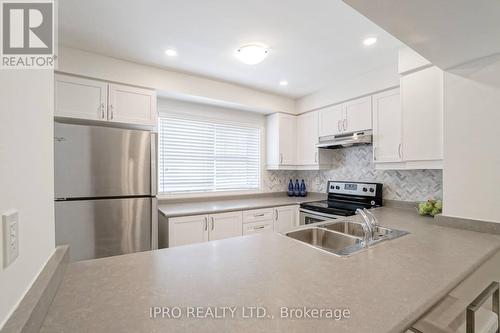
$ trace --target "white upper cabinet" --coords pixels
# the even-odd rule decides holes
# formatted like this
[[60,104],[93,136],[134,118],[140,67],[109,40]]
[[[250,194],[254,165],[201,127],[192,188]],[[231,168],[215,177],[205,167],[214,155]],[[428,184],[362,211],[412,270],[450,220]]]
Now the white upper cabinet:
[[330,150],[320,149],[316,147],[319,141],[319,111],[314,111],[297,116],[297,170],[316,170],[330,168],[332,164],[332,151]]
[[157,121],[156,100],[157,102],[156,92],[152,90],[116,84],[109,84],[109,95],[108,120],[113,122],[126,123],[150,126],[155,126]]
[[402,162],[402,117],[400,97],[400,93],[399,88],[377,94],[373,96],[373,144],[374,160],[376,163],[383,162]]
[[443,159],[443,71],[435,67],[431,67],[405,75],[401,77],[401,97],[403,120],[402,122],[403,142],[402,154],[405,161],[434,161]]
[[242,235],[242,211],[238,211],[234,212],[215,214],[209,215],[210,224],[209,231],[209,241],[223,239]]
[[366,97],[347,102],[343,104],[345,116],[344,120],[343,129],[344,132],[353,132],[372,129],[372,96]]
[[318,111],[313,111],[315,112],[306,113],[297,117],[297,165],[315,165],[319,164],[318,148],[316,146],[318,142]]
[[350,101],[345,103],[325,108],[319,111],[319,137],[326,137],[340,134],[372,129],[372,103],[371,96],[368,96]]
[[337,135],[343,133],[343,122],[345,118],[344,113],[343,105],[339,104],[339,105],[332,106],[319,110],[319,137],[324,137]]
[[108,87],[107,83],[99,81],[64,75],[57,74],[55,77],[55,116],[62,117],[82,119],[99,120],[105,121],[107,118],[107,91]]
[[296,154],[297,156],[297,150],[296,146],[297,142],[296,129],[296,116],[279,113],[277,113],[267,116],[267,126],[266,131],[267,135],[266,139],[267,145],[267,169],[294,169],[297,163]]
[[148,126],[156,126],[157,121],[156,92],[153,90],[109,83],[97,80],[87,79],[61,74],[55,74],[55,116],[60,117],[98,121]]

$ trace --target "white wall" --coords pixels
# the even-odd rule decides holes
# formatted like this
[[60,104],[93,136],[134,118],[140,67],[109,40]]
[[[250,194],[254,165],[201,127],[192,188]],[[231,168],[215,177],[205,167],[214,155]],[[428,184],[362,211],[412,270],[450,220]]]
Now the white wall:
[[0,328],[15,308],[55,249],[53,175],[53,70],[0,70],[0,213],[15,208],[19,213],[19,258],[4,270],[0,269]]
[[231,109],[214,106],[175,100],[164,98],[159,98],[157,103],[158,111],[160,114],[170,114],[168,113],[184,114],[193,117],[202,117],[206,119],[222,120],[228,122],[245,123],[256,124],[259,126],[265,127],[266,119],[265,115],[258,113]]
[[498,55],[463,65],[445,74],[444,145],[444,170],[443,177],[444,215],[458,217],[500,222],[500,141],[499,137],[500,115],[500,56]]
[[178,72],[161,69],[70,48],[59,46],[58,71],[128,84],[158,89],[159,94],[174,98],[203,101],[205,103],[218,104],[240,109],[249,110],[265,113],[280,112],[295,113],[295,101],[289,98],[259,91],[238,85]]
[[325,107],[326,106],[339,103],[351,99],[383,90],[394,87],[399,86],[398,64],[396,60],[394,63],[388,65],[360,76],[352,78],[348,80],[340,80],[315,93],[309,95],[297,100],[296,111],[300,113]]

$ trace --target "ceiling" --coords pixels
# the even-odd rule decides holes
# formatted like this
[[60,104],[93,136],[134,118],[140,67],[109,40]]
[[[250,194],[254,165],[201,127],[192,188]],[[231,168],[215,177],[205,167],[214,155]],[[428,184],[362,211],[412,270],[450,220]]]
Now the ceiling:
[[447,1],[425,0],[394,0],[343,0],[348,4],[365,15],[409,46],[440,68],[446,70],[475,59],[500,54],[500,1],[482,0],[459,0]]
[[[218,0],[84,0],[65,0],[59,2],[59,42],[63,45],[131,61],[218,79],[293,98],[301,97],[317,91],[331,83],[336,83],[396,62],[400,42],[365,18],[340,0],[256,0],[252,1]],[[239,46],[252,42],[262,42],[271,48],[270,54],[262,63],[252,66],[241,63],[234,56],[234,52]],[[376,35],[379,43],[369,47],[362,45],[362,39]],[[171,48],[177,50],[178,57],[166,57],[165,50]],[[280,80],[287,80],[290,84],[285,87],[279,85]]]

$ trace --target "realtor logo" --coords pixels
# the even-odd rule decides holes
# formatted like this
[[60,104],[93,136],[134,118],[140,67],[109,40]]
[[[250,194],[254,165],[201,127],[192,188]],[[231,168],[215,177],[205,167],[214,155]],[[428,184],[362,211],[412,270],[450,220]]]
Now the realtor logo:
[[2,51],[1,68],[53,68],[55,59],[54,52],[54,5],[53,1],[47,0],[45,1],[31,2],[9,1],[2,1],[2,26]]

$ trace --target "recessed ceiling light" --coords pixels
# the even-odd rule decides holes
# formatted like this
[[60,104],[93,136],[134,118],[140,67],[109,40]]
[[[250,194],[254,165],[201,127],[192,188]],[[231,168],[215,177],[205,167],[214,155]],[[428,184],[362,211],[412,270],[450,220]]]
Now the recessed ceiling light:
[[280,86],[287,86],[288,85],[288,81],[284,80],[282,80],[279,82]]
[[236,50],[236,57],[241,61],[246,64],[252,65],[257,64],[263,61],[267,56],[269,52],[268,48],[262,45],[256,44],[249,44],[243,46]]
[[165,52],[166,55],[170,57],[174,57],[177,56],[177,51],[173,49],[167,49]]
[[370,46],[373,45],[377,42],[377,38],[375,37],[371,37],[367,38],[363,40],[363,44],[366,46]]

